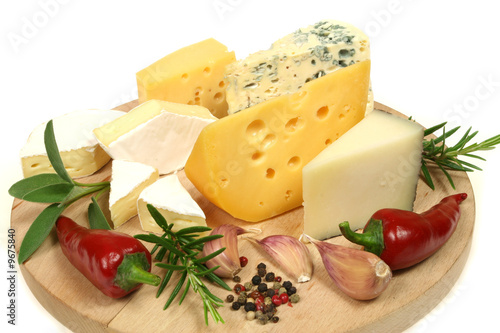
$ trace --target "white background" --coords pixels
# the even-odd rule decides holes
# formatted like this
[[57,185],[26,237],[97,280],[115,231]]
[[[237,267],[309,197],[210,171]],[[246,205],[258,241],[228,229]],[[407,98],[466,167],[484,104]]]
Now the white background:
[[[206,0],[202,1],[127,1],[25,0],[2,2],[0,12],[2,124],[1,139],[2,154],[0,192],[1,249],[0,264],[0,323],[3,332],[66,332],[65,328],[51,317],[37,302],[18,274],[17,298],[18,314],[16,327],[6,324],[7,287],[3,272],[7,272],[6,239],[12,201],[6,192],[10,185],[22,177],[18,153],[33,127],[48,119],[80,108],[110,108],[136,98],[135,73],[161,57],[179,48],[212,36],[236,52],[238,58],[267,47],[281,36],[325,18],[347,21],[364,30],[371,39],[372,61],[372,82],[376,100],[408,115],[428,127],[446,120],[453,124],[480,130],[476,140],[483,140],[500,133],[497,116],[500,104],[500,52],[498,11],[492,0],[458,1],[405,0],[315,1]],[[489,161],[481,164],[484,170],[470,175],[476,198],[477,214],[472,250],[466,267],[458,282],[447,297],[430,313],[411,328],[408,332],[474,331],[481,327],[498,328],[498,248],[497,244],[499,195],[497,174],[500,167],[499,149],[483,154]]]

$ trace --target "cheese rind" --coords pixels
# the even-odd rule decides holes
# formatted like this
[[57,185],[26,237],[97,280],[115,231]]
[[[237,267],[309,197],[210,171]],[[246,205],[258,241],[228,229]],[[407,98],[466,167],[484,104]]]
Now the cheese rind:
[[178,178],[177,173],[163,177],[142,191],[137,203],[139,218],[143,230],[161,234],[164,233],[163,229],[157,225],[148,210],[147,205],[151,204],[164,216],[168,224],[173,223],[172,231],[176,232],[181,229],[194,226],[206,226],[205,215],[199,206],[192,198],[187,190],[182,185]]
[[95,130],[94,133],[101,145],[113,159],[127,160],[150,165],[158,169],[161,174],[166,174],[183,168],[196,139],[203,128],[217,119],[206,108],[199,106],[182,104],[156,100],[151,100],[140,105],[121,117]]
[[412,121],[378,110],[374,110],[355,126],[324,150],[303,168],[304,224],[304,233],[316,239],[324,239],[341,234],[338,224],[348,220],[352,229],[363,228],[373,213],[381,208],[393,208],[412,210],[421,164],[423,128]]
[[203,195],[213,203],[233,216],[248,221],[260,221],[302,205],[302,167],[315,157],[319,152],[364,118],[369,82],[370,61],[364,61],[337,71],[307,83],[303,88],[294,94],[284,95],[253,106],[243,111],[221,119],[207,126],[201,133],[186,164],[185,173],[189,179]]
[[[92,133],[95,128],[103,125],[125,114],[123,111],[111,110],[79,110],[54,118],[53,121],[54,132],[60,154],[64,165],[70,176],[74,178],[90,175],[98,170],[108,162],[110,158],[101,148]],[[25,178],[42,173],[55,173],[47,156],[44,143],[44,134],[47,122],[37,126],[30,135],[26,143],[20,151],[21,161],[23,172]]]
[[136,74],[139,98],[139,102],[142,103],[148,100],[155,99],[187,104],[200,105],[206,107],[218,118],[227,115],[227,106],[225,95],[224,67],[235,60],[234,52],[229,52],[226,46],[211,38],[180,49],[164,57]]
[[112,176],[110,186],[109,207],[113,224],[115,229],[120,226],[131,218],[137,215],[137,200],[142,191],[148,186],[155,182],[159,177],[158,171],[154,168],[150,166],[135,162],[117,160],[113,160],[112,165]]
[[[326,20],[298,30],[276,41],[269,50],[260,51],[250,55],[246,58],[230,64],[226,67],[225,79],[228,83],[227,93],[228,113],[231,114],[267,100],[288,93],[294,93],[309,81],[358,62],[370,59],[370,49],[368,37],[359,29],[347,23],[331,20]],[[367,107],[368,112],[373,107],[373,103],[369,103]],[[370,90],[369,100],[374,100]]]

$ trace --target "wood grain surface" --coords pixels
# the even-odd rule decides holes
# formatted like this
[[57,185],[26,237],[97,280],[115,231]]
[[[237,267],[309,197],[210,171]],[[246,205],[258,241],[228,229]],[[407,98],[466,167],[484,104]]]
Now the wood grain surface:
[[[190,291],[183,304],[179,307],[175,301],[165,312],[163,307],[173,287],[169,286],[160,297],[156,298],[156,287],[144,286],[127,297],[118,300],[107,297],[98,290],[78,271],[69,262],[61,251],[54,229],[33,256],[20,267],[27,284],[37,299],[54,317],[74,332],[264,332],[400,332],[412,325],[433,309],[451,289],[461,273],[469,255],[475,219],[475,205],[473,189],[465,172],[451,172],[457,190],[452,189],[444,175],[438,170],[431,170],[435,176],[436,191],[432,191],[420,178],[418,186],[414,210],[421,213],[448,195],[465,191],[469,197],[461,204],[462,215],[457,228],[450,240],[433,256],[416,266],[396,272],[387,290],[374,301],[356,301],[343,294],[333,283],[324,268],[317,250],[310,245],[314,266],[313,278],[308,283],[295,284],[302,300],[291,307],[283,306],[278,308],[279,323],[261,326],[255,321],[246,321],[244,310],[233,311],[227,303],[219,311],[226,324],[215,324],[209,316],[209,327],[204,324],[202,303],[198,295]],[[212,228],[225,223],[233,223],[243,227],[261,228],[262,233],[259,237],[275,234],[286,234],[299,237],[303,226],[303,211],[301,207],[260,223],[248,223],[234,218],[206,200],[185,177],[184,172],[179,172],[179,178],[206,214],[208,225]],[[16,199],[12,208],[11,225],[16,231],[17,243],[21,242],[31,223],[46,205],[21,201]],[[239,274],[243,281],[249,281],[256,271],[255,266],[262,261],[268,264],[269,270],[279,273],[285,280],[289,279],[261,249],[247,240],[241,239],[239,243],[240,254],[249,257],[249,265]],[[83,225],[88,226],[87,217],[88,200],[80,200],[63,213]],[[143,233],[137,216],[117,230],[133,235]],[[95,182],[109,179],[111,171],[109,162],[105,167],[93,175],[80,180],[84,182]],[[223,299],[230,293],[217,286],[211,286],[213,293]],[[353,247],[357,247],[341,237],[335,237],[328,242]],[[126,112],[138,104],[136,100],[116,108]],[[376,102],[375,107],[393,113],[402,114]],[[107,196],[100,198],[101,207],[107,208]],[[163,277],[164,271],[153,266],[153,272]],[[231,287],[236,283],[227,281]]]

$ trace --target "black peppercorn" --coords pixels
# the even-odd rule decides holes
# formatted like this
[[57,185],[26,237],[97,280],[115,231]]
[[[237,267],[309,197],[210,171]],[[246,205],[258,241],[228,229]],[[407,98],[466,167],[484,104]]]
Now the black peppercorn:
[[296,287],[293,286],[291,287],[288,289],[287,288],[287,293],[289,296],[295,294],[297,291]]
[[234,296],[230,294],[230,296],[229,294],[226,298],[226,302],[230,303],[234,301]]
[[275,295],[275,290],[273,289],[267,289],[266,295],[269,297],[271,297]]
[[234,276],[233,279],[233,281],[238,283],[241,282],[241,278],[238,276]]
[[264,277],[265,276],[267,271],[266,270],[265,268],[259,268],[257,273],[260,277]]
[[233,302],[232,305],[232,309],[235,310],[239,310],[239,309],[241,306],[242,305],[238,302]]
[[260,269],[261,268],[266,269],[267,266],[263,263],[262,262],[258,264],[257,268]]
[[283,287],[288,290],[289,289],[292,287],[292,283],[289,281],[285,281],[284,283],[283,281],[282,287]]
[[279,321],[279,317],[275,316],[274,315],[271,319],[271,320],[273,323],[277,323]]
[[255,285],[259,285],[261,282],[261,277],[257,275],[255,275],[252,279],[252,284]]
[[260,283],[258,286],[257,290],[262,293],[266,292],[268,289],[268,287],[266,283]]
[[256,311],[256,307],[254,303],[250,302],[249,302],[245,304],[244,309],[247,312],[252,311]]
[[265,280],[268,282],[273,282],[275,278],[275,274],[272,272],[268,273],[267,273],[265,277]]

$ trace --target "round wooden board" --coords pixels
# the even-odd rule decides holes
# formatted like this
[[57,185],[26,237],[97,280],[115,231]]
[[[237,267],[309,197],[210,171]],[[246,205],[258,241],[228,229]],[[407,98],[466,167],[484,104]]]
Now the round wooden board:
[[[169,286],[159,298],[155,297],[156,287],[144,286],[127,297],[118,300],[107,297],[99,291],[71,265],[62,253],[54,229],[48,238],[30,259],[19,267],[30,289],[41,304],[59,321],[74,332],[158,332],[162,331],[197,332],[253,332],[257,330],[288,332],[400,332],[414,324],[438,304],[450,290],[463,270],[470,250],[475,218],[475,204],[472,186],[465,172],[451,172],[457,189],[452,189],[446,178],[439,170],[434,170],[436,190],[432,191],[420,178],[414,208],[417,213],[426,210],[448,195],[465,191],[470,196],[461,204],[462,215],[455,233],[445,245],[430,258],[411,268],[394,272],[394,276],[387,290],[374,301],[356,301],[340,292],[325,271],[318,253],[310,244],[314,262],[314,274],[310,282],[296,285],[302,300],[292,307],[278,307],[279,323],[258,327],[256,321],[246,321],[243,310],[234,311],[228,306],[218,309],[226,324],[215,324],[209,316],[209,326],[205,325],[200,297],[191,291],[180,307],[174,302],[165,312],[162,308],[173,287]],[[259,237],[275,234],[286,234],[299,237],[302,232],[303,211],[301,207],[260,223],[249,223],[235,219],[206,200],[185,177],[184,172],[179,172],[179,178],[206,214],[208,225],[212,228],[225,223],[232,223],[244,227],[260,228],[263,232]],[[11,224],[16,231],[17,242],[21,242],[31,223],[46,205],[26,202],[15,199],[12,211]],[[261,261],[266,262],[272,271],[281,272],[271,259],[258,247],[243,238],[239,243],[240,254],[248,257],[251,263],[239,273],[243,281],[249,281],[254,274],[256,265]],[[83,225],[87,226],[87,201],[81,199],[63,213]],[[143,233],[136,216],[117,230],[133,235]],[[109,180],[111,171],[109,162],[102,170],[82,180],[92,182]],[[223,300],[230,293],[214,285],[211,290]],[[337,244],[355,247],[341,236],[328,241]],[[126,112],[138,104],[136,100],[116,108]],[[404,116],[398,112],[376,102],[375,108]],[[107,207],[107,197],[103,196],[100,200],[101,207]],[[164,271],[153,266],[153,272],[163,277]],[[280,272],[285,280],[290,278]],[[228,281],[229,286],[233,286],[234,282]]]

